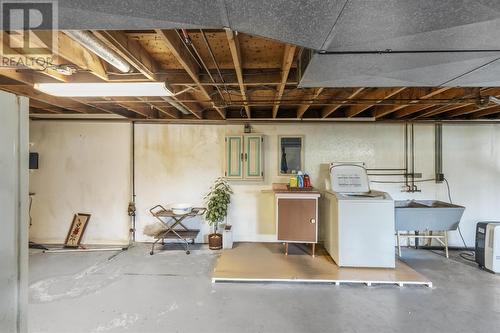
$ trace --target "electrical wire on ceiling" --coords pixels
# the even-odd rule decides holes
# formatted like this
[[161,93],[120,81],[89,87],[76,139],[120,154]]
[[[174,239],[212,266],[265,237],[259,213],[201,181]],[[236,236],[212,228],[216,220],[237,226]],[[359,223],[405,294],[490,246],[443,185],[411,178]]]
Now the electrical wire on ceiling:
[[184,44],[187,49],[188,49],[191,56],[205,71],[209,76],[211,81],[215,84],[215,87],[222,100],[224,104],[227,104],[223,94],[220,89],[211,73],[206,64],[193,43],[189,35],[185,29],[181,29],[182,35],[176,30],[179,37]]
[[201,35],[206,47],[209,52],[210,55],[213,63],[216,68],[216,69],[221,81],[224,85],[225,90],[228,95],[230,103],[231,101],[231,96],[229,95],[228,88],[224,79],[217,61],[216,62],[215,56],[210,45],[205,33],[201,28],[200,31]]

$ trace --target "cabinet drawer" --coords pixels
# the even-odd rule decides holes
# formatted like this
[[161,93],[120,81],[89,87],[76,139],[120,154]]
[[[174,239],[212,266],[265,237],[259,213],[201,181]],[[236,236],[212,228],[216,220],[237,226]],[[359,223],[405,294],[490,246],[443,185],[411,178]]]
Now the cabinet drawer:
[[317,199],[288,199],[280,198],[278,201],[278,241],[317,242]]

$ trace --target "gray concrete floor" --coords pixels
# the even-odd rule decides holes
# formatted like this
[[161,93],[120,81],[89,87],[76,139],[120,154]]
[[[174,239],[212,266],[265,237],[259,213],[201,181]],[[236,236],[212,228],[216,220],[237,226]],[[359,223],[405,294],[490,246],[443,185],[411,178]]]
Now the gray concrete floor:
[[456,252],[449,261],[437,253],[404,249],[404,260],[415,269],[430,278],[434,285],[433,289],[420,286],[409,287],[344,285],[266,284],[212,284],[210,278],[218,254],[203,247],[193,250],[189,257],[179,248],[169,250],[150,256],[148,246],[141,244],[119,254],[104,252],[57,254],[44,254],[34,251],[30,256],[29,332],[73,333],[85,332],[288,332],[498,332],[500,327],[500,276],[485,272],[459,258]]

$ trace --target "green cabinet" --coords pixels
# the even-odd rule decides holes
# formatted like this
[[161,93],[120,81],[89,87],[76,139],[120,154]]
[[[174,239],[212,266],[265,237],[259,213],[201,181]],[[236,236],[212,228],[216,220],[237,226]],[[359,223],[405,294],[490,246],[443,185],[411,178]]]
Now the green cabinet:
[[228,179],[241,180],[261,180],[264,178],[263,167],[263,135],[241,135],[237,136],[226,136],[226,150],[225,175]]

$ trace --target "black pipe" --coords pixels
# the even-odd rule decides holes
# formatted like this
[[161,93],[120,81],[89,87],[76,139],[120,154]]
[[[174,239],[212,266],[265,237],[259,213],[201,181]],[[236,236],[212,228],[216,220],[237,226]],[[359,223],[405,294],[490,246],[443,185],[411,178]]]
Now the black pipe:
[[444,179],[443,169],[442,154],[442,124],[440,123],[436,123],[435,126],[435,149],[434,153],[435,157],[435,175],[436,183],[442,183]]

